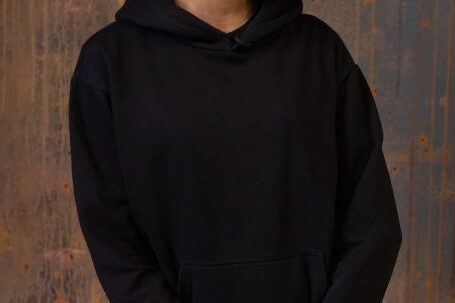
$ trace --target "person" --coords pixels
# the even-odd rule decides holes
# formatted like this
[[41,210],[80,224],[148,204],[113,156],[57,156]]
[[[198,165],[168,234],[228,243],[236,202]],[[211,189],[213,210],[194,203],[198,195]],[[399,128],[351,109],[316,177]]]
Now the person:
[[114,20],[89,36],[83,43],[71,78],[68,107],[72,181],[78,218],[98,278],[110,302],[117,303],[273,303],[374,303],[382,301],[396,261],[402,238],[395,198],[382,148],[383,132],[380,116],[366,78],[336,31],[318,17],[304,12],[301,0],[217,0],[128,0],[116,11]]

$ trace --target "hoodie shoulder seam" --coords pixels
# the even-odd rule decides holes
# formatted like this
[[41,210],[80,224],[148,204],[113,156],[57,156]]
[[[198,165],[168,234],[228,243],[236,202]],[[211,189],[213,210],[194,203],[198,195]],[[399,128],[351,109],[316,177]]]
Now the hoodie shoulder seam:
[[338,89],[343,85],[346,80],[353,71],[355,68],[359,67],[357,63],[356,62],[352,62],[351,65],[343,75],[341,78],[340,83],[337,84]]
[[87,79],[79,75],[73,75],[71,78],[71,83],[77,81],[79,81],[92,88],[97,91],[106,95],[109,95],[109,92],[102,88],[97,87],[97,86],[92,83]]

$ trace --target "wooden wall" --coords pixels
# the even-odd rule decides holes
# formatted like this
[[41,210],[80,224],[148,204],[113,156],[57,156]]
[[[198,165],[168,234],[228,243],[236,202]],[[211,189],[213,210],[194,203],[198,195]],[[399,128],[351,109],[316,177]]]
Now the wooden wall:
[[[114,12],[121,4],[122,0],[27,0],[0,0],[0,302],[17,303],[51,302],[56,303],[97,303],[106,301],[96,278],[77,222],[71,188],[67,118],[68,82],[81,44],[86,37],[113,19]],[[397,265],[384,302],[397,303],[455,303],[455,30],[455,0],[306,0],[305,11],[321,17],[340,33],[370,82],[383,120],[385,136],[384,147],[398,203],[404,237]]]

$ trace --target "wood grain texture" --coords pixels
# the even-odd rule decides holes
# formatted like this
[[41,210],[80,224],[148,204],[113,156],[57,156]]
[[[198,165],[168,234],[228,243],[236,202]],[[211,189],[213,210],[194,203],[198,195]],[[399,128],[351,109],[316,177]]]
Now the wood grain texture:
[[[0,267],[0,302],[107,303],[96,277],[76,217],[72,194],[69,158],[69,141],[66,116],[69,80],[82,42],[92,33],[112,20],[115,10],[122,4],[122,0],[61,0],[1,0],[0,5]],[[384,148],[398,204],[403,233],[403,244],[384,303],[455,303],[455,57],[455,0],[309,0],[304,2],[304,11],[318,16],[339,32],[369,81],[382,118],[384,130]]]

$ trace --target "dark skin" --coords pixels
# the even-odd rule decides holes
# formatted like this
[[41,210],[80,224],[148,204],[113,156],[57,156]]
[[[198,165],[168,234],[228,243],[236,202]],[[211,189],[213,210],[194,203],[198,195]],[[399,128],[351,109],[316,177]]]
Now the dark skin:
[[200,19],[224,32],[229,32],[235,30],[246,22],[249,18],[252,12],[251,8],[252,8],[251,0],[173,0],[174,4],[186,10]]

